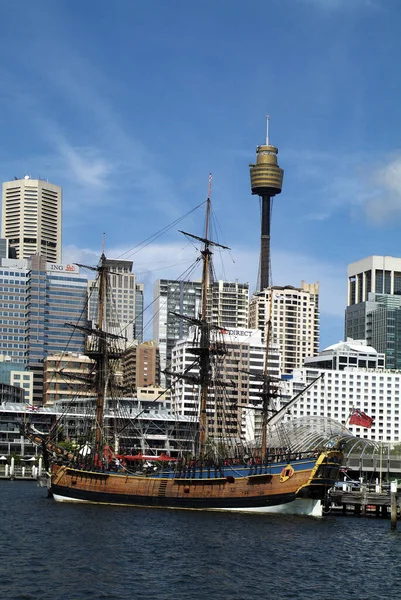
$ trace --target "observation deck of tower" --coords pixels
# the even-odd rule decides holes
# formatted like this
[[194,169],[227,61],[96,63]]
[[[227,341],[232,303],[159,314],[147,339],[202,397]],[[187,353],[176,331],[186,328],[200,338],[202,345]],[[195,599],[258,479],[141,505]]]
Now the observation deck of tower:
[[260,272],[259,283],[259,289],[260,291],[270,286],[270,242],[271,208],[271,198],[281,193],[284,170],[278,166],[277,158],[278,148],[269,144],[269,117],[267,117],[266,130],[266,143],[257,147],[256,152],[256,164],[250,164],[250,174],[252,194],[260,196],[262,205],[261,228]]

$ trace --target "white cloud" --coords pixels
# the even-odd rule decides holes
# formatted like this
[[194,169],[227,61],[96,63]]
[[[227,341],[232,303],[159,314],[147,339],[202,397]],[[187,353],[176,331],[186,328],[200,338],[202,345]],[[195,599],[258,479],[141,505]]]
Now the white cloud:
[[[320,308],[322,315],[343,317],[346,304],[346,271],[337,265],[310,256],[282,251],[273,251],[272,258],[274,267],[272,275],[274,284],[300,286],[302,280],[311,283],[320,282]],[[197,250],[190,244],[183,243],[151,244],[135,255],[128,248],[109,248],[106,255],[111,258],[120,258],[134,261],[133,272],[137,274],[138,281],[145,284],[145,305],[150,305],[153,300],[153,285],[156,280],[161,278],[198,280],[201,276],[200,262],[195,270],[190,271],[198,256]],[[232,252],[232,259],[227,252],[224,258],[225,268],[220,265],[219,257],[215,256],[214,262],[217,278],[245,282],[249,282],[251,294],[254,291],[259,257],[259,252],[239,249]],[[98,263],[100,252],[92,249],[67,246],[64,250],[64,262],[77,262],[94,266]]]
[[112,165],[103,158],[97,155],[98,153],[97,149],[91,148],[75,148],[66,142],[59,142],[58,149],[60,154],[65,160],[67,169],[70,171],[70,176],[71,180],[84,186],[95,188],[107,188],[109,183],[108,179],[112,169]]
[[395,219],[401,218],[401,153],[391,158],[389,162],[376,170],[371,177],[372,185],[376,184],[376,188],[373,197],[366,200],[365,207],[366,213],[370,221],[380,224]]
[[388,156],[376,156],[374,161],[361,153],[347,154],[341,153],[342,160],[339,164],[337,153],[330,154],[307,151],[297,154],[289,149],[286,154],[293,174],[294,180],[303,179],[307,171],[312,191],[307,198],[309,203],[305,206],[304,219],[322,221],[329,219],[337,211],[347,209],[359,219],[363,213],[369,222],[379,225],[401,217],[401,152]]

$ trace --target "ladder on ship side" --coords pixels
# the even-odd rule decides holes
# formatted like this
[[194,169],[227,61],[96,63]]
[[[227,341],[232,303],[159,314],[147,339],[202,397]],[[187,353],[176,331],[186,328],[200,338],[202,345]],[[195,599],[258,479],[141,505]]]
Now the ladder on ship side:
[[158,497],[165,497],[167,484],[168,483],[168,479],[161,479],[158,492]]

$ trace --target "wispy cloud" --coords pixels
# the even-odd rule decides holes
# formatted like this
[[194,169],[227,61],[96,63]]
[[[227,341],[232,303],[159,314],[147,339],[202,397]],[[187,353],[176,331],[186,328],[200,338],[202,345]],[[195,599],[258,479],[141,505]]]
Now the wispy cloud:
[[387,222],[394,219],[398,220],[401,216],[401,153],[390,159],[388,163],[378,168],[372,175],[372,185],[376,184],[374,196],[367,201],[365,208],[367,216],[372,222],[380,224]]
[[[343,316],[346,296],[346,273],[342,266],[305,254],[277,251],[273,251],[272,260],[274,267],[272,275],[274,284],[300,286],[302,280],[312,283],[319,281],[321,293],[321,313],[333,316]],[[153,285],[156,280],[162,278],[195,280],[201,278],[201,270],[199,261],[197,268],[192,269],[198,256],[198,251],[191,245],[184,243],[150,244],[136,255],[130,249],[121,247],[109,248],[106,255],[111,258],[121,258],[134,261],[133,272],[137,274],[138,281],[145,284],[146,304],[153,300]],[[216,255],[214,261],[217,278],[232,281],[249,282],[251,294],[256,280],[259,257],[258,252],[240,248],[233,251],[232,256],[226,255],[224,259],[224,268]],[[100,250],[70,246],[64,248],[64,261],[93,265],[98,262]]]
[[382,4],[382,0],[298,0],[298,2],[313,5],[321,9],[326,10],[335,10],[342,9],[353,10],[363,8],[379,8]]
[[401,218],[401,152],[386,156],[376,156],[373,162],[370,156],[363,153],[346,154],[342,152],[340,161],[338,153],[329,154],[310,151],[299,153],[287,152],[287,159],[292,163],[290,167],[294,174],[294,180],[308,178],[312,191],[308,197],[308,203],[309,211],[305,210],[303,218],[307,220],[322,221],[329,220],[336,212],[346,210],[350,215],[357,214],[358,218],[363,214],[368,222],[377,225],[382,225],[392,220]]
[[[138,199],[137,206],[144,202],[158,214],[176,218],[181,212],[181,198],[176,185],[163,167],[163,162],[154,150],[147,147],[136,133],[132,131],[108,97],[108,91],[112,85],[91,63],[75,53],[73,48],[60,38],[55,54],[46,56],[46,67],[36,74],[41,84],[31,88],[28,82],[14,77],[12,72],[4,71],[0,73],[6,92],[5,102],[10,106],[17,106],[21,116],[35,132],[38,142],[34,156],[27,162],[46,163],[52,178],[63,185],[65,197],[70,196],[65,215],[68,219],[69,211],[78,207],[82,211],[96,203],[117,205],[124,202],[126,210],[136,210],[134,199]],[[47,148],[48,152],[39,155],[38,148]],[[41,97],[42,90],[49,90],[49,96]],[[36,69],[35,61],[32,61],[32,73]]]
[[96,188],[101,188],[106,189],[109,185],[109,177],[113,167],[112,163],[100,156],[97,148],[87,147],[75,148],[65,141],[60,140],[58,145],[59,155],[65,159],[66,166],[71,173],[71,179],[81,185]]

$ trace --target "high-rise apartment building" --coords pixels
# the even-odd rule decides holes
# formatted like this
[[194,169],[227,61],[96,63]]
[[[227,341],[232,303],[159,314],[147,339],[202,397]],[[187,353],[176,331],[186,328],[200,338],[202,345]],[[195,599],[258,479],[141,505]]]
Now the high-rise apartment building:
[[[143,337],[143,284],[137,284],[136,279],[136,275],[132,273],[133,262],[124,260],[107,259],[105,263],[110,272],[110,287],[105,316],[105,326],[103,326],[108,332],[125,337],[130,345],[134,340],[142,341]],[[89,283],[89,295],[88,310],[89,320],[96,324],[98,312],[98,294],[95,280]]]
[[47,262],[61,263],[62,250],[61,243],[62,238],[61,225],[62,192],[61,187],[39,179],[31,179],[28,175],[21,179],[16,178],[12,181],[4,182],[2,188],[2,215],[1,236],[8,239],[10,247],[15,249],[16,257],[20,259],[26,259],[39,252],[46,257]]
[[208,322],[225,328],[248,328],[249,306],[249,283],[228,282],[220,280],[215,280],[209,287],[207,301],[207,318]]
[[122,359],[123,375],[123,385],[128,395],[132,395],[139,387],[154,386],[158,386],[160,381],[159,354],[159,348],[154,341],[147,341],[140,344],[134,344],[124,352]]
[[289,374],[296,368],[302,368],[305,357],[317,355],[319,348],[319,282],[312,284],[302,281],[299,289],[292,286],[272,286],[254,294],[250,303],[250,316],[249,323],[251,328],[259,329],[262,333],[262,338],[265,342],[268,324],[270,324],[270,343],[276,344],[280,350],[282,373]]
[[[181,315],[191,318],[199,318],[201,310],[201,301],[202,287],[201,282],[168,280],[163,279],[156,282],[154,288],[154,326],[153,335],[160,348],[160,367],[162,371],[171,364],[172,350],[176,343],[187,336],[191,324],[190,320],[181,318],[175,315]],[[249,284],[216,280],[209,286],[207,298],[207,321],[223,328],[248,328]],[[166,382],[165,375],[161,374],[162,382]]]
[[44,387],[43,400],[44,404],[53,404],[59,400],[63,399],[93,396],[95,391],[91,383],[93,380],[91,373],[94,369],[94,361],[85,355],[68,352],[47,355],[44,361]]
[[386,367],[390,369],[401,369],[401,258],[395,258],[387,256],[372,256],[352,263],[348,267],[348,292],[347,307],[345,313],[345,338],[363,339],[378,351],[385,354],[386,360]]

